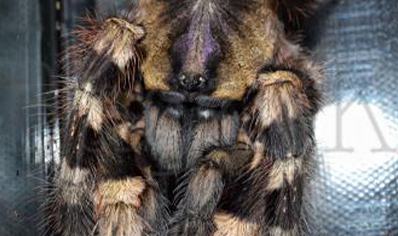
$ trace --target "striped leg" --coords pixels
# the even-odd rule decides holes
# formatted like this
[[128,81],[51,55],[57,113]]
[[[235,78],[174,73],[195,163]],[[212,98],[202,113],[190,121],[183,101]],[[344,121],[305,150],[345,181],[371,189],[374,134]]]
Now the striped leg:
[[46,229],[45,235],[55,235],[59,236],[74,235],[90,235],[95,225],[93,211],[93,207],[91,199],[91,194],[93,187],[92,177],[89,170],[78,166],[71,166],[70,162],[64,159],[54,179],[55,179],[51,186],[49,195],[47,196],[46,209],[47,218],[45,223]]
[[87,20],[87,27],[77,32],[78,43],[71,50],[70,54],[72,76],[68,86],[74,98],[68,105],[69,114],[65,125],[62,154],[63,160],[60,169],[57,173],[47,206],[50,213],[47,220],[49,235],[72,236],[87,236],[92,235],[109,236],[156,235],[164,230],[164,205],[156,183],[152,178],[150,170],[141,152],[141,143],[144,125],[141,89],[140,82],[134,73],[139,65],[140,54],[135,44],[143,35],[142,29],[124,20],[116,18],[110,18],[100,22],[92,19]]
[[171,221],[171,229],[168,235],[171,236],[206,236],[213,235],[217,230],[217,219],[215,219],[218,205],[223,194],[226,179],[236,176],[238,171],[245,165],[247,165],[252,154],[250,149],[245,148],[241,145],[237,145],[233,147],[216,149],[211,151],[204,157],[203,161],[194,168],[188,175],[187,181],[180,187],[180,193],[182,198],[178,203],[177,208],[177,212]]
[[305,222],[303,196],[315,145],[313,137],[313,118],[319,106],[319,95],[314,81],[302,73],[292,70],[291,69],[271,70],[259,75],[258,90],[253,106],[250,111],[254,119],[250,121],[251,127],[249,128],[253,142],[257,144],[259,154],[254,158],[251,167],[253,172],[252,177],[253,182],[250,195],[252,202],[247,203],[250,212],[265,226],[262,235],[273,236],[300,236],[305,234]]
[[99,235],[104,236],[128,236],[151,235],[164,235],[166,223],[165,204],[164,200],[161,195],[157,183],[151,178],[149,169],[143,171],[142,175],[135,175],[125,176],[120,179],[115,179],[101,180],[94,195],[94,202],[98,221],[97,224]]

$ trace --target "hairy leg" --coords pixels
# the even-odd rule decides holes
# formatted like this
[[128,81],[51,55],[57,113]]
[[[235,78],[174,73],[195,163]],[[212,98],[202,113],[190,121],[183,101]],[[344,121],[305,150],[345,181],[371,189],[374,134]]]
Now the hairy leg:
[[152,178],[149,170],[144,171],[143,175],[130,176],[126,176],[120,179],[101,180],[94,195],[94,200],[98,222],[97,225],[100,236],[111,236],[115,235],[119,236],[146,235],[164,235],[166,223],[165,201],[160,193],[158,184]]
[[256,144],[255,156],[250,166],[251,178],[251,187],[242,208],[242,214],[263,226],[261,235],[272,236],[300,236],[306,234],[306,222],[307,218],[306,205],[303,198],[306,192],[307,183],[310,176],[314,153],[315,145],[313,130],[314,117],[319,109],[321,97],[319,87],[320,74],[318,67],[311,62],[296,45],[291,44],[284,39],[280,39],[279,45],[274,64],[266,67],[261,71],[254,89],[256,94],[251,104],[242,116],[243,124],[249,135],[252,143]]
[[234,178],[243,167],[249,163],[252,153],[244,144],[239,144],[235,146],[224,148],[216,148],[212,150],[190,171],[186,175],[185,180],[178,189],[177,198],[181,198],[178,203],[177,207],[177,211],[171,222],[171,229],[168,235],[194,235],[203,236],[212,235],[217,229],[215,217],[220,201],[224,191],[226,182],[228,178]]
[[94,219],[93,205],[90,197],[93,189],[93,182],[89,170],[79,167],[73,167],[64,159],[59,169],[54,177],[54,181],[51,185],[47,199],[45,204],[47,217],[46,222],[45,235],[55,235],[59,236],[70,235],[90,235],[92,232],[95,224]]
[[78,42],[71,49],[69,53],[71,77],[68,88],[72,98],[67,107],[69,113],[65,125],[62,154],[63,160],[59,171],[57,172],[48,203],[48,231],[52,234],[66,236],[83,236],[97,233],[102,236],[155,235],[164,230],[164,204],[156,183],[153,179],[147,161],[141,151],[143,126],[142,87],[139,78],[135,73],[139,66],[141,55],[136,43],[144,34],[143,29],[125,20],[117,18],[109,18],[102,20],[88,19],[85,28],[76,32]]

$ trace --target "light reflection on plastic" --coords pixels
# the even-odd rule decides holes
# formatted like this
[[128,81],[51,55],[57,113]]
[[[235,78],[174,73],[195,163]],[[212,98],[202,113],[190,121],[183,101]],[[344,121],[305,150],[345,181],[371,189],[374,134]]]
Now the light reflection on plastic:
[[393,190],[398,187],[398,153],[397,149],[398,139],[398,123],[376,104],[353,101],[326,106],[318,116],[316,124],[316,137],[318,142],[319,164],[317,173],[314,177],[316,203],[318,211],[314,214],[321,219],[318,226],[324,228],[324,235],[330,235],[337,231],[341,236],[352,235],[390,235],[396,222],[392,217],[398,208],[397,190]]
[[352,171],[356,176],[364,171],[376,168],[392,158],[391,157],[397,154],[397,149],[398,135],[392,127],[398,125],[393,123],[377,105],[367,103],[363,104],[357,102],[345,103],[347,104],[332,105],[324,108],[322,112],[318,115],[316,126],[316,135],[319,152],[325,155],[325,160],[335,172],[333,174],[339,174],[339,166],[344,165],[344,171]]

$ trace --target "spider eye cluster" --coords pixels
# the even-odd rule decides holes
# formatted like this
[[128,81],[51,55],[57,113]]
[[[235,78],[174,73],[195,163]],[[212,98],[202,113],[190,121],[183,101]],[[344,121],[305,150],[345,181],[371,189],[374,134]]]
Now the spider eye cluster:
[[193,75],[184,73],[178,77],[180,88],[184,90],[189,92],[193,92],[200,91],[204,89],[207,83],[207,78],[203,75],[199,74],[195,74]]

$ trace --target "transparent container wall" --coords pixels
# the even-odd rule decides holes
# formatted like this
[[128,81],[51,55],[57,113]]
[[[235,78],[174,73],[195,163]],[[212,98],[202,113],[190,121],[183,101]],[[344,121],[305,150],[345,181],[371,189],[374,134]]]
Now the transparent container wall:
[[[316,58],[325,64],[325,81],[326,103],[316,122],[316,132],[318,143],[318,161],[313,182],[313,193],[310,201],[313,207],[314,221],[309,222],[314,236],[398,236],[398,56],[398,0],[332,0],[325,9],[308,22],[307,44],[315,53]],[[59,118],[52,107],[60,102],[54,99],[59,88],[57,74],[61,73],[57,62],[60,52],[70,43],[61,37],[74,28],[79,17],[83,16],[86,9],[112,10],[128,6],[131,1],[95,0],[0,0],[0,213],[0,236],[32,236],[41,235],[39,226],[43,216],[38,209],[43,200],[45,180],[53,163],[59,161]]]
[[316,134],[318,142],[319,163],[314,182],[315,196],[313,202],[320,235],[341,236],[398,236],[398,63],[398,0],[347,0],[332,2],[328,12],[319,15],[320,23],[316,30],[313,46],[319,60],[325,62],[326,72],[325,90],[327,97],[326,105],[318,117],[316,124]]
[[36,155],[43,148],[35,141],[41,141],[42,137],[34,137],[42,130],[40,112],[37,105],[41,103],[40,99],[37,95],[41,93],[42,78],[41,63],[41,38],[40,9],[38,1],[24,0],[0,0],[0,111],[0,235],[11,236],[36,235],[37,231],[33,218],[39,221],[40,215],[36,214],[39,203],[39,196],[36,188],[41,184],[36,178],[45,178],[41,169],[44,163],[41,155]]

